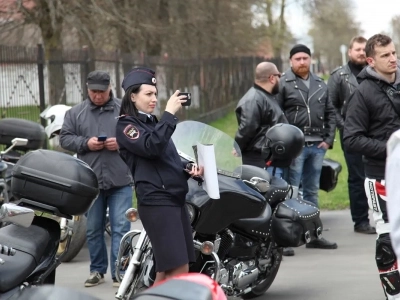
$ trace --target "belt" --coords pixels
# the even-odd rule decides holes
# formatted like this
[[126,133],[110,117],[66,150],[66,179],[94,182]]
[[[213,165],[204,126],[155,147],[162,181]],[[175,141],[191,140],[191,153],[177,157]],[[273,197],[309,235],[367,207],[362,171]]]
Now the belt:
[[304,145],[307,147],[311,147],[315,145],[317,143],[319,142],[313,141],[312,142],[310,141],[307,142],[307,140]]

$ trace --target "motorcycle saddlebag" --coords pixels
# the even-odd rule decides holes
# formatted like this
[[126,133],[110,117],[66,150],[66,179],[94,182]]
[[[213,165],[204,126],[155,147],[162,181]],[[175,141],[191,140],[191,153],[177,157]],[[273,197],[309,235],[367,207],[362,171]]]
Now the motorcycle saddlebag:
[[91,168],[84,162],[74,157],[67,154],[50,150],[45,150],[41,149],[26,153],[15,165],[12,172],[11,191],[15,198],[19,200],[19,204],[31,207],[35,209],[52,213],[59,216],[63,216],[82,215],[88,210],[99,193],[97,177]]
[[340,163],[334,160],[327,158],[326,157],[323,161],[322,172],[321,170],[320,181],[320,189],[324,191],[329,192],[333,190],[336,186],[338,181],[338,176],[342,169],[342,167]]
[[306,201],[295,199],[288,199],[279,204],[278,205],[273,215],[271,228],[273,237],[277,245],[283,247],[297,247],[321,237],[323,227],[320,218],[320,212],[318,208],[311,203]]
[[34,150],[38,149],[42,147],[46,137],[44,129],[42,125],[36,122],[31,121],[22,119],[14,118],[6,118],[0,120],[0,144],[11,145],[11,141],[15,138],[23,138],[28,140],[27,145],[13,149],[26,150]]

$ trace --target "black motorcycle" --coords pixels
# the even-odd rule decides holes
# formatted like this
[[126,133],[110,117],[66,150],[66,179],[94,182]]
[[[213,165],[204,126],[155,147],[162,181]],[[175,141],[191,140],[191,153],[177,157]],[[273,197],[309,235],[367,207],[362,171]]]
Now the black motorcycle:
[[[0,299],[14,299],[19,294],[20,290],[30,286],[35,286],[55,283],[56,269],[62,261],[62,256],[56,256],[60,241],[60,228],[59,223],[48,216],[53,215],[70,219],[75,215],[84,214],[89,208],[99,192],[97,179],[92,169],[82,161],[64,153],[48,150],[36,150],[26,154],[13,166],[11,185],[11,192],[15,198],[14,203],[6,203],[1,206],[3,217],[0,221],[16,223],[20,225],[11,224],[0,229],[0,254],[6,254],[0,261]],[[22,146],[28,142],[26,139],[14,139],[12,143],[15,146]],[[20,212],[36,210],[38,215],[29,220],[29,215]],[[71,240],[73,228],[69,228],[70,232],[66,247],[67,251]],[[22,221],[24,226],[20,226]]]
[[[183,161],[188,162],[196,161],[196,144],[213,144],[217,169],[219,199],[212,199],[205,190],[205,186],[209,188],[212,183],[206,181],[202,184],[194,180],[189,180],[189,191],[186,198],[186,204],[192,226],[197,260],[189,266],[191,272],[203,273],[214,279],[222,288],[227,295],[250,299],[261,295],[267,291],[273,282],[278,272],[282,258],[282,247],[297,247],[320,237],[322,232],[322,225],[319,218],[319,210],[309,203],[295,199],[289,199],[291,188],[283,179],[272,177],[265,169],[243,165],[239,148],[232,138],[217,129],[199,122],[187,121],[178,124],[172,138]],[[115,299],[130,299],[135,294],[152,285],[155,277],[152,247],[146,232],[142,229],[129,231],[122,239],[116,264],[116,277],[121,283]],[[127,220],[134,221],[138,219],[137,211],[132,208],[126,212]],[[302,139],[300,149],[305,138],[300,131]],[[133,241],[138,236],[137,243]]]

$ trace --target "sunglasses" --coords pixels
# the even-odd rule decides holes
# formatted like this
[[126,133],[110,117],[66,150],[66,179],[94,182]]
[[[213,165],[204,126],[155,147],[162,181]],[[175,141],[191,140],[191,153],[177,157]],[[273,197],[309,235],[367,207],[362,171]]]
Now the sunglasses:
[[281,78],[282,75],[280,73],[278,74],[273,74],[270,76],[278,76],[276,77]]

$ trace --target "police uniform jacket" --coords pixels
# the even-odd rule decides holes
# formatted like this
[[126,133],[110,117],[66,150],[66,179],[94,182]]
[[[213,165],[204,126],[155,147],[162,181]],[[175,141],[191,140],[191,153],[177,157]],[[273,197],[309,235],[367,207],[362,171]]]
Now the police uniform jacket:
[[139,113],[137,117],[133,116],[121,116],[117,123],[117,131],[116,135],[120,150],[120,155],[129,167],[133,176],[135,184],[137,197],[140,205],[165,205],[180,206],[184,205],[186,195],[188,191],[187,174],[184,170],[184,163],[181,161],[171,137],[175,129],[178,119],[173,115],[165,111],[159,122],[154,115],[152,120],[145,114]]
[[329,97],[332,103],[335,108],[336,116],[336,124],[339,129],[343,129],[344,124],[344,120],[346,113],[347,104],[350,97],[355,90],[357,88],[358,84],[356,76],[352,73],[348,64],[336,68],[332,73],[328,81]]
[[[280,91],[278,95],[278,100],[282,108],[289,123],[304,131],[306,126],[320,131],[317,133],[312,133],[314,142],[318,140],[323,141],[332,146],[335,134],[336,122],[335,110],[329,98],[327,86],[321,78],[310,72],[310,84],[309,89],[290,69],[282,75],[280,82]],[[306,141],[309,139],[305,136]]]
[[100,189],[106,190],[117,187],[120,187],[132,184],[132,178],[129,169],[119,155],[118,151],[112,151],[105,149],[98,151],[91,151],[87,145],[89,138],[104,135],[108,137],[115,137],[115,128],[121,105],[121,100],[114,97],[111,92],[109,101],[104,106],[97,106],[92,103],[90,99],[87,99],[81,103],[76,105],[66,112],[62,128],[60,134],[60,143],[61,147],[77,154],[78,158],[84,161],[92,168],[96,175],[98,180]]

